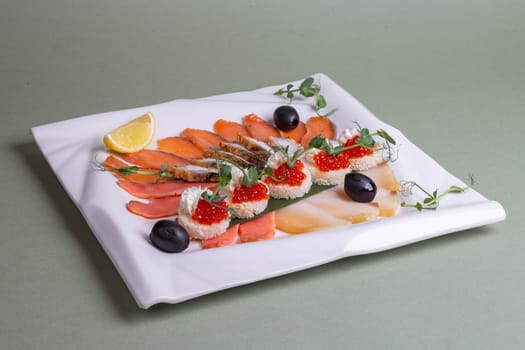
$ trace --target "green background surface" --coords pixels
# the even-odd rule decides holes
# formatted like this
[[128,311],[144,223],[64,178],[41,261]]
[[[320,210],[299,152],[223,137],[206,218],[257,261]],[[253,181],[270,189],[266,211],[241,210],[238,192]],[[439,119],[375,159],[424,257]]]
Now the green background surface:
[[[0,0],[0,76],[1,156],[0,315],[0,349],[506,349],[525,349],[525,278],[523,222],[523,149],[525,85],[525,1],[253,1],[160,1]],[[158,103],[178,98],[192,98],[251,89],[298,79],[319,71],[327,74],[366,105],[375,115],[403,131],[405,135],[460,179],[474,173],[479,183],[475,189],[506,207],[507,221],[367,256],[353,257],[304,271],[212,294],[176,305],[159,305],[147,310],[139,309],[110,261],[41,155],[29,131],[31,127],[84,115]]]

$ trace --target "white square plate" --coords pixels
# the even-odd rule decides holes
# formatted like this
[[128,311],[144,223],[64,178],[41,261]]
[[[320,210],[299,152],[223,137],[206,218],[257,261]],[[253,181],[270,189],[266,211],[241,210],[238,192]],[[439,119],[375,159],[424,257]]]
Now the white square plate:
[[[402,208],[395,217],[341,228],[299,235],[288,235],[280,233],[276,239],[261,242],[238,244],[224,248],[201,250],[195,242],[184,253],[168,254],[157,250],[148,242],[148,235],[154,222],[129,213],[124,206],[132,197],[117,186],[113,174],[95,170],[92,165],[94,157],[105,158],[102,135],[118,126],[146,112],[153,112],[157,122],[155,140],[174,135],[186,127],[211,129],[215,120],[221,118],[240,121],[243,116],[252,112],[270,120],[274,108],[287,102],[284,98],[272,94],[286,83],[272,87],[193,100],[177,100],[156,105],[93,115],[35,127],[31,130],[37,143],[51,167],[120,273],[140,307],[147,308],[157,303],[176,303],[220,290],[308,268],[349,256],[380,251],[445,234],[504,220],[505,212],[501,205],[470,189],[462,194],[450,195],[443,199],[438,210],[419,212],[413,209]],[[416,181],[426,188],[443,190],[451,185],[463,185],[461,181],[449,173],[412,143],[398,130],[382,122],[348,93],[324,74],[314,74],[315,81],[320,84],[330,107],[339,108],[331,117],[339,130],[353,126],[354,121],[371,130],[384,129],[400,144],[399,159],[391,165],[398,179]],[[303,120],[314,114],[311,100],[301,98],[293,103]],[[423,200],[415,194],[406,201]]]

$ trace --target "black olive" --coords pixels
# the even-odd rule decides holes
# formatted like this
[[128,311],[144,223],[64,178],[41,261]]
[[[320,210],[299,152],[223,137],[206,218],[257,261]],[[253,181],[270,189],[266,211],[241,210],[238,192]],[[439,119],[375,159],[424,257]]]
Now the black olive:
[[187,231],[179,224],[171,220],[160,220],[154,224],[150,234],[150,240],[154,246],[163,251],[173,253],[181,252],[187,248],[189,244],[189,237]]
[[361,173],[356,172],[352,172],[345,175],[344,188],[345,193],[353,200],[357,202],[364,202],[362,203],[370,202],[374,199],[377,191],[377,187],[373,180],[369,177]]
[[291,106],[287,105],[283,105],[275,109],[273,116],[273,120],[276,127],[280,130],[285,131],[289,131],[294,129],[298,126],[300,119],[298,114],[296,110]]

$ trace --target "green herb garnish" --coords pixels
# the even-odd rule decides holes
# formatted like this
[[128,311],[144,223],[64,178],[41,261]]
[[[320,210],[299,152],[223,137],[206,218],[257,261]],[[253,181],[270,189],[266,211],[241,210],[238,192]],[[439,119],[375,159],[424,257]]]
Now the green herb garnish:
[[[221,161],[217,161],[217,168],[219,177],[219,181],[213,192],[210,194],[206,191],[202,192],[201,197],[203,199],[207,202],[211,204],[220,202],[224,200],[227,196],[217,196],[221,188],[229,184],[232,178],[231,171],[231,167]],[[222,209],[228,209],[227,207]],[[221,206],[217,206],[221,208]]]
[[310,149],[313,147],[309,147],[302,149],[300,148],[296,150],[293,154],[290,154],[289,147],[290,146],[283,146],[279,145],[272,147],[274,151],[282,154],[286,157],[286,161],[287,165],[291,168],[295,168],[294,167],[297,161],[301,157]]
[[[337,157],[342,152],[353,148],[362,147],[369,150],[376,151],[382,150],[385,161],[395,161],[397,158],[397,149],[395,148],[396,142],[385,130],[381,129],[371,134],[369,129],[359,127],[359,131],[360,135],[353,145],[345,146],[338,146],[334,145],[326,139],[317,134],[309,143],[308,148],[316,148],[324,151],[328,154]],[[378,145],[373,136],[381,137],[385,141],[380,145]]]
[[[245,187],[250,188],[259,182],[263,176],[273,176],[273,169],[266,167],[259,173],[255,166],[251,166],[247,168],[242,167],[235,162],[230,160],[223,160],[223,162],[227,162],[241,171],[243,175],[242,182]],[[231,175],[230,178],[231,180]]]
[[[125,167],[114,169],[112,169],[110,170],[124,175],[129,175],[134,174],[143,173],[143,171],[140,171],[138,166],[130,166],[129,167]],[[106,168],[104,168],[104,170],[109,170]]]
[[[308,98],[313,97],[315,100],[314,109],[320,117],[319,111],[327,106],[326,100],[324,96],[320,94],[321,88],[319,84],[314,83],[314,78],[308,76],[297,88],[292,84],[288,84],[285,88],[281,88],[274,93],[274,95],[285,95],[289,99],[289,103],[291,103],[297,92],[304,97]],[[334,109],[329,112],[324,114],[325,117],[330,115],[338,109]]]
[[416,188],[422,192],[426,195],[422,202],[417,202],[413,204],[406,203],[405,201],[401,202],[401,207],[408,207],[417,209],[419,211],[431,209],[437,209],[439,205],[439,201],[445,196],[450,193],[461,193],[465,191],[471,187],[475,184],[475,180],[473,174],[469,178],[469,185],[465,187],[451,186],[441,193],[439,195],[437,190],[435,190],[431,193],[422,187],[414,181],[401,181],[401,187],[400,192],[406,196],[411,195],[414,188]]
[[175,174],[167,170],[167,166],[163,165],[160,166],[159,171],[154,171],[142,170],[137,166],[131,166],[116,168],[107,168],[100,162],[96,160],[93,163],[93,165],[96,170],[113,172],[124,175],[130,175],[134,174],[158,176],[157,182],[160,182],[161,178],[176,179]]
[[[397,158],[397,149],[395,148],[396,142],[385,130],[381,129],[371,134],[368,128],[362,128],[358,126],[360,135],[354,144],[347,146],[335,145],[325,138],[319,135],[317,135],[311,140],[306,148],[302,149],[298,149],[291,155],[289,151],[289,146],[277,146],[273,147],[274,152],[279,152],[285,155],[287,164],[292,169],[295,165],[296,161],[304,155],[308,151],[315,148],[324,151],[328,154],[336,157],[343,151],[355,148],[360,147],[374,151],[384,151],[383,158],[384,156],[385,161],[395,161]],[[374,139],[375,136],[382,138],[384,141],[380,146]]]

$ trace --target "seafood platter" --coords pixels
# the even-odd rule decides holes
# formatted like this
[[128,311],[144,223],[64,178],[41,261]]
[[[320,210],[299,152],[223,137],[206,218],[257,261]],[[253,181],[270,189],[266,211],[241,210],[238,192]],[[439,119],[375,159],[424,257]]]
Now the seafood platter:
[[354,255],[377,252],[445,234],[502,221],[506,213],[500,204],[477,193],[473,176],[464,182],[447,171],[406,138],[399,130],[383,122],[325,74],[315,74],[300,80],[250,91],[189,100],[181,99],[155,105],[92,115],[36,127],[31,132],[54,172],[126,283],[139,307],[146,308],[158,303],[176,303],[221,290],[293,272]]

